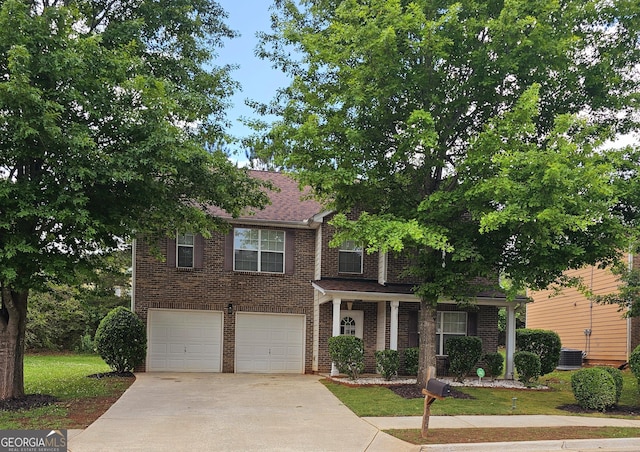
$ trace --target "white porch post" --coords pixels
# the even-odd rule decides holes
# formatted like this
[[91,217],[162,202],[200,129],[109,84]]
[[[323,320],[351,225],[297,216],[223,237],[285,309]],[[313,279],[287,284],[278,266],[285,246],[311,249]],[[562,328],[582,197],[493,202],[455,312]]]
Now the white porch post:
[[515,305],[508,305],[506,312],[507,313],[506,320],[506,366],[505,379],[514,379],[514,358],[516,334],[515,321]]
[[398,319],[399,301],[391,301],[390,304],[391,308],[390,317],[390,350],[398,350]]
[[[340,324],[341,298],[333,298],[333,316],[332,336],[340,336]],[[333,362],[332,363],[331,372],[331,376],[335,376],[339,374],[338,370]]]

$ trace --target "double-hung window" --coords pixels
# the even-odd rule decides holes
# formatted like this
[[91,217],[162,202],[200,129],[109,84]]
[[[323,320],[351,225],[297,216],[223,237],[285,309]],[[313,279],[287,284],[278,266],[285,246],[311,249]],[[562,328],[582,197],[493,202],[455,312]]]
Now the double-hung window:
[[463,336],[467,334],[467,312],[449,311],[438,311],[436,318],[436,343],[437,347],[436,350],[438,355],[443,355],[446,353],[445,344],[448,339],[453,336]]
[[194,256],[195,238],[193,233],[186,233],[182,234],[178,233],[176,243],[176,266],[179,268],[194,268]]
[[277,273],[284,273],[285,241],[285,231],[266,230],[243,228],[236,228],[234,231],[234,270],[239,271],[247,271]]
[[341,244],[339,251],[339,273],[346,273],[361,274],[363,271],[363,252],[362,247],[357,245],[354,241],[346,241]]

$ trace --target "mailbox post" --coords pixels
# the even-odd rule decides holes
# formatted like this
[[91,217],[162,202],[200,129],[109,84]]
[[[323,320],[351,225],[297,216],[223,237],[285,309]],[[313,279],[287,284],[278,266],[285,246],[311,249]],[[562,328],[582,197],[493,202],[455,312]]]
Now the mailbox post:
[[422,438],[426,438],[427,436],[431,404],[436,400],[441,400],[450,395],[451,392],[450,385],[444,382],[431,378],[431,375],[435,375],[435,368],[430,367],[428,371],[426,388],[422,390],[423,395],[425,395],[423,419],[421,433]]

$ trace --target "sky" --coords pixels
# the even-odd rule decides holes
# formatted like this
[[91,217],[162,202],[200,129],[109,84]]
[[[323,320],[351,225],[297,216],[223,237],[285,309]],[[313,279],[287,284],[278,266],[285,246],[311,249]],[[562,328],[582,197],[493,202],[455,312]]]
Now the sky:
[[[277,89],[289,85],[289,78],[278,70],[272,68],[269,61],[262,60],[255,56],[255,49],[258,42],[256,31],[270,31],[270,13],[269,8],[273,1],[269,0],[217,0],[228,14],[228,18],[224,21],[230,28],[242,35],[231,40],[226,40],[223,48],[217,50],[218,56],[216,64],[236,64],[241,67],[232,72],[232,77],[241,84],[242,90],[238,92],[230,99],[234,106],[227,111],[227,116],[233,126],[227,131],[232,135],[241,138],[248,135],[252,132],[238,121],[239,116],[254,117],[256,113],[244,103],[246,99],[268,102],[274,97]],[[240,154],[232,156],[231,161],[245,161],[244,151],[240,150]],[[231,149],[240,149],[238,144]]]

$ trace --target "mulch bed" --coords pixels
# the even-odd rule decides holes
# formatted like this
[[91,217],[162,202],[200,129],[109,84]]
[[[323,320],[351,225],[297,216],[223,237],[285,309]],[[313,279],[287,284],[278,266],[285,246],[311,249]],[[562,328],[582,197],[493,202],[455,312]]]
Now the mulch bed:
[[[640,416],[640,407],[624,406],[613,406],[605,411],[606,414],[613,415],[636,416]],[[556,407],[561,410],[577,414],[590,414],[599,412],[595,410],[591,410],[583,408],[576,404],[568,404]]]
[[94,379],[109,378],[118,377],[131,378],[135,376],[132,372],[118,372],[112,371],[114,372],[99,373],[93,374],[88,376],[88,378],[96,378]]
[[24,409],[30,409],[50,405],[59,402],[57,398],[51,395],[35,394],[29,394],[22,397],[5,400],[0,400],[0,411],[16,411]]
[[[407,385],[399,385],[387,386],[391,391],[400,396],[407,399],[424,398],[424,396],[422,393],[422,387],[417,385],[409,384]],[[461,399],[476,399],[472,396],[459,391],[454,388],[451,388],[451,397]]]

